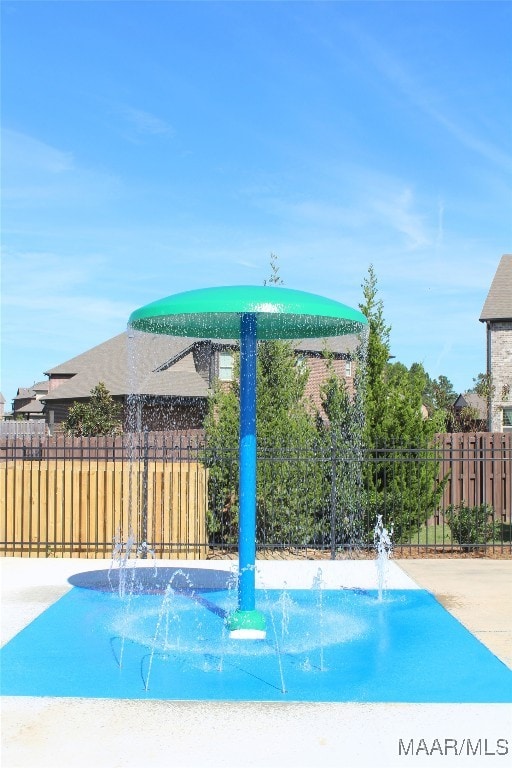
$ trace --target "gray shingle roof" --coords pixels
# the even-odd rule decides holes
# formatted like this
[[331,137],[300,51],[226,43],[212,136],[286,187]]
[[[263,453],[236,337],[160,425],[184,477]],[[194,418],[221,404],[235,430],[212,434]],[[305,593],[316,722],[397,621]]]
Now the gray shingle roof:
[[41,400],[34,399],[29,403],[21,407],[16,409],[16,414],[23,413],[31,414],[36,413],[42,413],[44,404]]
[[353,334],[327,338],[310,338],[293,342],[294,350],[299,351],[318,353],[323,353],[327,349],[335,354],[350,355],[355,352],[359,344],[359,337]]
[[170,359],[191,346],[195,340],[189,338],[170,336],[158,334],[143,334],[135,332],[132,338],[124,332],[45,372],[46,375],[62,374],[67,375],[74,375],[91,368],[101,371],[105,366],[125,368],[130,358],[137,358],[140,362],[158,357],[162,363],[166,356]]
[[130,338],[127,333],[122,333],[95,347],[48,371],[47,375],[73,375],[70,379],[62,383],[46,396],[44,400],[57,400],[89,397],[92,388],[102,381],[113,396],[121,396],[134,393],[185,396],[206,396],[208,391],[206,383],[196,372],[191,361],[189,366],[180,366],[178,371],[172,368],[156,373],[156,369],[168,361],[178,358],[191,349],[196,340],[188,338],[136,333]]
[[19,387],[18,390],[14,400],[22,399],[31,398],[35,396],[34,392],[31,388]]
[[[68,380],[61,383],[44,397],[45,401],[87,398],[92,390],[101,380],[112,396],[125,396],[131,394],[184,397],[206,397],[209,391],[207,382],[196,370],[192,353],[194,346],[206,340],[130,331],[130,336],[125,332],[45,372],[51,376],[71,376]],[[343,336],[329,339],[328,346],[335,354],[351,354],[358,344],[358,336]],[[307,339],[293,343],[298,351],[322,352],[325,347],[325,339]],[[214,341],[216,347],[236,347],[238,341],[226,339]]]
[[466,393],[459,395],[454,404],[454,408],[461,409],[467,406],[476,410],[480,418],[486,418],[487,414],[487,403],[484,398],[476,393]]
[[512,255],[503,255],[501,259],[494,277],[480,316],[480,321],[495,320],[508,320],[512,319]]
[[48,380],[44,380],[33,384],[31,388],[34,392],[47,392],[49,384]]

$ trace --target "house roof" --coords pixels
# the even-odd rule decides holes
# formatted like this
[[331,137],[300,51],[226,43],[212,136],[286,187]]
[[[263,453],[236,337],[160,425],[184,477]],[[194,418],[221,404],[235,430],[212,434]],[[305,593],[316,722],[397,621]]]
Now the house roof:
[[91,391],[101,380],[112,396],[123,396],[129,394],[139,394],[173,396],[204,397],[208,394],[207,382],[190,365],[188,370],[180,366],[157,370],[169,362],[178,359],[191,350],[195,341],[188,338],[136,333],[131,337],[122,333],[48,371],[47,376],[72,376],[50,391],[45,401],[84,398],[89,397]]
[[475,393],[465,393],[459,395],[454,404],[454,408],[459,409],[467,407],[475,409],[479,417],[483,419],[487,417],[487,402],[483,397]]
[[191,346],[195,341],[187,338],[153,334],[145,334],[135,333],[129,336],[125,331],[53,368],[46,371],[44,375],[76,375],[92,367],[104,369],[126,367],[130,357],[136,358],[142,363],[150,358],[157,357],[162,360],[167,356],[169,358]]
[[17,393],[14,399],[14,400],[30,398],[34,397],[35,395],[34,391],[31,388],[27,388],[22,387],[18,388]]
[[512,320],[512,254],[502,256],[490,288],[479,319],[483,322],[485,321]]
[[22,387],[18,388],[17,393],[14,399],[15,400],[31,398],[35,399],[38,394],[40,395],[44,393],[48,392],[49,384],[49,380],[45,380],[34,384],[30,387]]
[[21,407],[16,409],[16,413],[19,414],[23,413],[30,414],[43,413],[44,404],[41,400],[33,399],[28,403]]
[[[73,358],[47,371],[47,375],[57,378],[62,376],[64,380],[44,397],[44,401],[71,400],[89,397],[91,391],[101,380],[112,396],[123,396],[131,394],[184,397],[206,397],[209,392],[208,381],[197,372],[192,355],[194,348],[212,340],[135,332],[120,334]],[[359,337],[347,335],[328,339],[328,348],[336,354],[350,355],[357,347]],[[324,339],[305,339],[293,343],[295,350],[321,353],[327,344]],[[236,340],[225,339],[212,342],[217,347],[235,347],[239,344]]]
[[351,356],[350,355],[354,354],[360,343],[359,335],[353,334],[326,338],[309,338],[293,342],[294,349],[297,351],[311,352],[320,354],[328,350],[335,354]]
[[49,387],[49,383],[48,380],[43,380],[32,385],[31,390],[37,393],[47,392]]

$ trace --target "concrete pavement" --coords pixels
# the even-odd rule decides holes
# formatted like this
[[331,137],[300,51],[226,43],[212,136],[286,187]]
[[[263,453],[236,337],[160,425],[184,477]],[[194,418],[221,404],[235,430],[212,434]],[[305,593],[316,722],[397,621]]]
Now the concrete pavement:
[[512,560],[469,559],[424,559],[394,560],[418,585],[434,594],[440,603],[450,612],[474,635],[508,666],[512,669]]

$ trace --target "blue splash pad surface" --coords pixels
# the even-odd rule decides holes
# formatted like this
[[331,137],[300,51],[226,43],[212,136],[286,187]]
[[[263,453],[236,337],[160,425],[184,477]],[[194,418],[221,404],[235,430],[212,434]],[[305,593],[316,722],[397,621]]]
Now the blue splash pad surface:
[[512,672],[441,606],[431,594],[422,590],[391,590],[380,603],[376,592],[357,590],[313,590],[268,591],[257,594],[257,605],[267,616],[267,639],[263,641],[230,640],[221,615],[233,608],[233,595],[225,591],[211,592],[197,600],[191,594],[137,595],[128,600],[115,594],[74,587],[2,648],[2,695],[143,699],[347,702],[500,703],[512,701]]

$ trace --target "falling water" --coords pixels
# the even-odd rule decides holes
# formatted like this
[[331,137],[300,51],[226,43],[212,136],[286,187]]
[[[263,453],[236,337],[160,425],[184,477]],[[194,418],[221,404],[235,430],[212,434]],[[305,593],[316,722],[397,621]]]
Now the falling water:
[[118,591],[121,598],[131,594],[131,589],[133,585],[134,571],[129,566],[132,555],[137,552],[136,538],[130,529],[125,543],[122,538],[120,530],[117,531],[114,541],[111,564],[109,570],[109,582],[112,587],[111,574],[116,566],[119,572],[118,583]]
[[289,633],[290,615],[291,606],[293,602],[287,589],[287,583],[285,582],[279,598],[279,605],[281,612],[281,642],[283,644]]
[[359,334],[359,342],[355,354],[356,369],[354,379],[353,394],[346,397],[330,429],[331,441],[331,558],[334,559],[339,551],[350,558],[355,557],[365,545],[363,457],[365,412],[366,372],[368,345],[368,332]]

